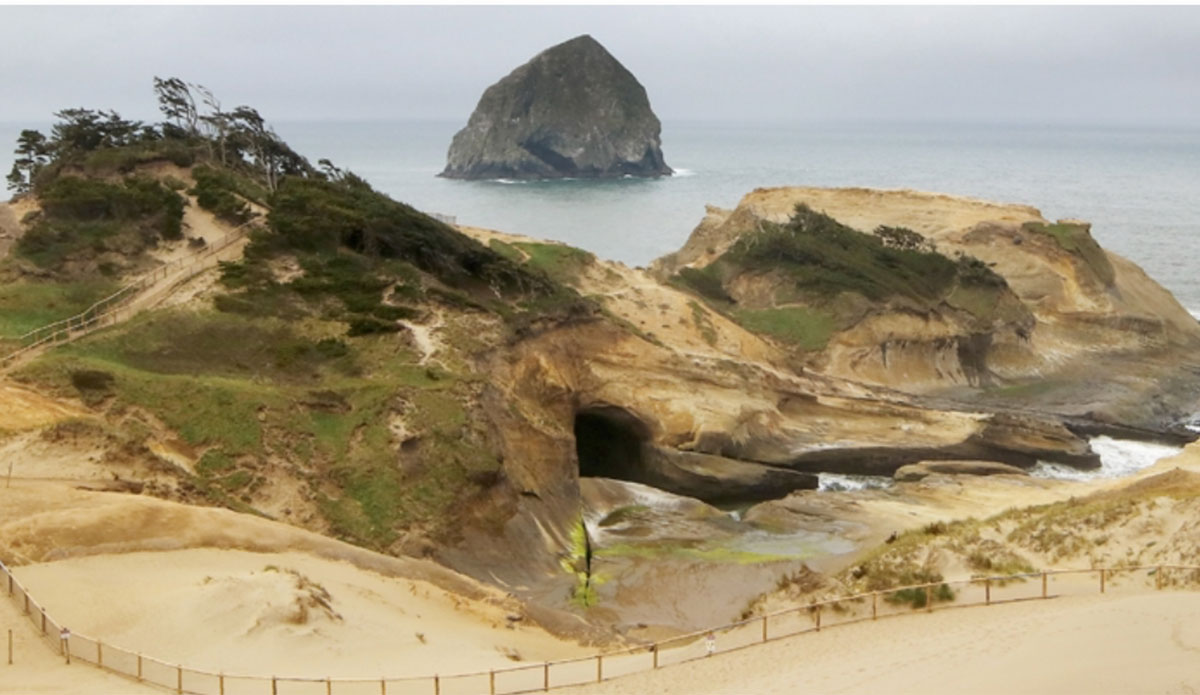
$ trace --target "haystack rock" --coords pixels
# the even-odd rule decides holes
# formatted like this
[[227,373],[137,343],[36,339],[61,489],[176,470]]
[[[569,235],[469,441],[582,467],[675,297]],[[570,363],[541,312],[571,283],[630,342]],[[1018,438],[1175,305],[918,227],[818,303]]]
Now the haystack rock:
[[583,35],[543,51],[486,90],[466,126],[453,137],[446,167],[440,176],[459,179],[524,179],[655,177],[672,174],[661,153],[661,125],[650,106],[646,91],[636,78],[591,36]]

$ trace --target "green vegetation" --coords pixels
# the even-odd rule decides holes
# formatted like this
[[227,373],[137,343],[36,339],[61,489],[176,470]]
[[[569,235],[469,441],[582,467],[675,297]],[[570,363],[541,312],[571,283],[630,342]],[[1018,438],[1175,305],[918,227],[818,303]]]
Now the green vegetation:
[[516,242],[515,246],[526,254],[529,266],[542,272],[556,282],[563,284],[570,284],[577,281],[585,268],[595,262],[595,256],[588,252],[567,245],[559,244],[528,242]]
[[89,260],[107,251],[130,255],[154,245],[159,238],[169,240],[182,238],[183,198],[153,178],[131,176],[118,183],[63,175],[48,184],[39,192],[43,213],[17,244],[16,252],[44,268],[59,271],[67,260]]
[[715,346],[718,338],[716,330],[711,321],[706,310],[698,303],[694,301],[689,301],[688,305],[691,310],[693,322],[702,337],[708,345]]
[[1115,278],[1115,272],[1104,251],[1090,234],[1089,225],[1068,223],[1045,224],[1037,222],[1027,222],[1022,226],[1025,231],[1050,237],[1065,251],[1077,255],[1092,272],[1097,279],[1106,286],[1111,286]]
[[757,232],[743,236],[717,262],[760,272],[775,270],[785,273],[795,284],[797,289],[827,298],[849,290],[877,302],[897,295],[923,303],[940,300],[952,287],[958,275],[954,261],[934,252],[887,246],[877,237],[859,232],[803,205],[798,205],[792,218],[785,224],[764,223]]
[[202,208],[208,210],[221,219],[231,224],[242,224],[250,219],[250,211],[245,201],[252,200],[261,204],[266,200],[266,192],[252,181],[231,171],[203,165],[194,167],[191,172],[197,184],[188,192],[196,197],[197,204]]
[[701,269],[686,267],[680,270],[678,274],[672,278],[672,284],[689,289],[712,301],[720,303],[733,303],[733,299],[726,291],[719,273],[717,264],[713,264]]
[[[859,232],[803,205],[798,205],[792,218],[785,224],[761,222],[757,230],[743,235],[732,247],[705,268],[683,268],[670,282],[702,297],[713,307],[750,330],[776,338],[807,352],[823,349],[834,332],[853,324],[862,315],[861,301],[846,301],[854,295],[875,303],[894,301],[924,309],[944,304],[970,314],[982,325],[990,327],[995,320],[1018,321],[1028,313],[1009,291],[1006,282],[981,261],[964,255],[954,260],[936,252],[920,234],[904,228],[880,226],[872,235]],[[770,283],[770,300],[756,299],[757,305],[740,306],[730,292],[733,281],[748,276]],[[774,306],[761,306],[767,300]]]
[[584,520],[581,515],[571,527],[567,554],[560,560],[563,570],[574,575],[576,581],[572,591],[571,601],[584,609],[593,606],[599,601],[596,591],[596,578],[592,573],[592,561],[593,553]]
[[97,301],[109,295],[119,287],[110,280],[97,278],[55,283],[21,280],[0,285],[0,339],[14,339],[34,329],[80,313]]
[[825,347],[835,328],[834,319],[818,310],[798,306],[783,307],[759,310],[733,310],[730,315],[740,324],[751,331],[768,335],[796,345],[805,350],[819,350]]

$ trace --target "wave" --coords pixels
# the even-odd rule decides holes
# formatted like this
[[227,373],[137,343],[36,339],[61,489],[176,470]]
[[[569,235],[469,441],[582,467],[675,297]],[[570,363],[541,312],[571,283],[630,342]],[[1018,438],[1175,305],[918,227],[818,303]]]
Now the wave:
[[818,491],[847,491],[871,489],[879,489],[890,487],[894,482],[892,477],[886,476],[843,474],[822,472],[818,474]]
[[1086,471],[1051,462],[1040,462],[1029,471],[1031,476],[1043,478],[1084,481],[1124,477],[1149,467],[1161,459],[1179,453],[1182,449],[1176,446],[1115,439],[1105,436],[1091,438],[1090,443],[1094,451],[1100,456],[1101,464],[1100,468]]
[[697,173],[691,169],[681,168],[677,168],[672,175],[672,177],[678,177],[678,178],[694,176]]
[[1187,311],[1195,318],[1200,322],[1200,309],[1187,308]]

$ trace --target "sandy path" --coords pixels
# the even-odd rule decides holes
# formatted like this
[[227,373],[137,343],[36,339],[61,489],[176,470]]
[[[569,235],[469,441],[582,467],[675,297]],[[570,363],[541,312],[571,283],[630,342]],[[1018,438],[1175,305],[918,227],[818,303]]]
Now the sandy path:
[[944,611],[852,625],[799,636],[699,661],[634,675],[601,684],[561,690],[572,695],[677,693],[690,695],[750,693],[775,694],[809,693],[970,694],[1157,693],[1182,694],[1200,692],[1200,593],[1170,592],[1140,595],[1066,598]]
[[[54,693],[60,695],[89,695],[117,693],[135,695],[147,694],[162,695],[163,690],[131,681],[90,666],[76,663],[68,666],[19,609],[5,597],[0,597],[0,693],[15,694]],[[7,633],[11,629],[14,637],[13,664],[7,664]]]

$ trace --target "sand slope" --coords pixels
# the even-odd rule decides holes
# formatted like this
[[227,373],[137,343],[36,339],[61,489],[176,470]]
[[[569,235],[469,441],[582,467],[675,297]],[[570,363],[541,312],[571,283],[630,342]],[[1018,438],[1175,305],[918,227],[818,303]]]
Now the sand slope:
[[177,662],[199,670],[263,676],[346,677],[406,676],[474,671],[513,666],[518,661],[556,659],[588,653],[583,647],[556,639],[526,621],[510,622],[503,606],[465,599],[424,582],[380,575],[345,562],[323,559],[300,553],[262,553],[209,549],[93,556],[15,568],[14,572],[49,611],[76,633],[101,636],[107,644]]
[[767,694],[820,693],[988,695],[1088,693],[1092,695],[1149,693],[1188,694],[1200,691],[1200,593],[1165,593],[1056,599],[936,612],[852,625],[791,638],[694,662],[593,685],[561,690],[572,695],[611,694]]

